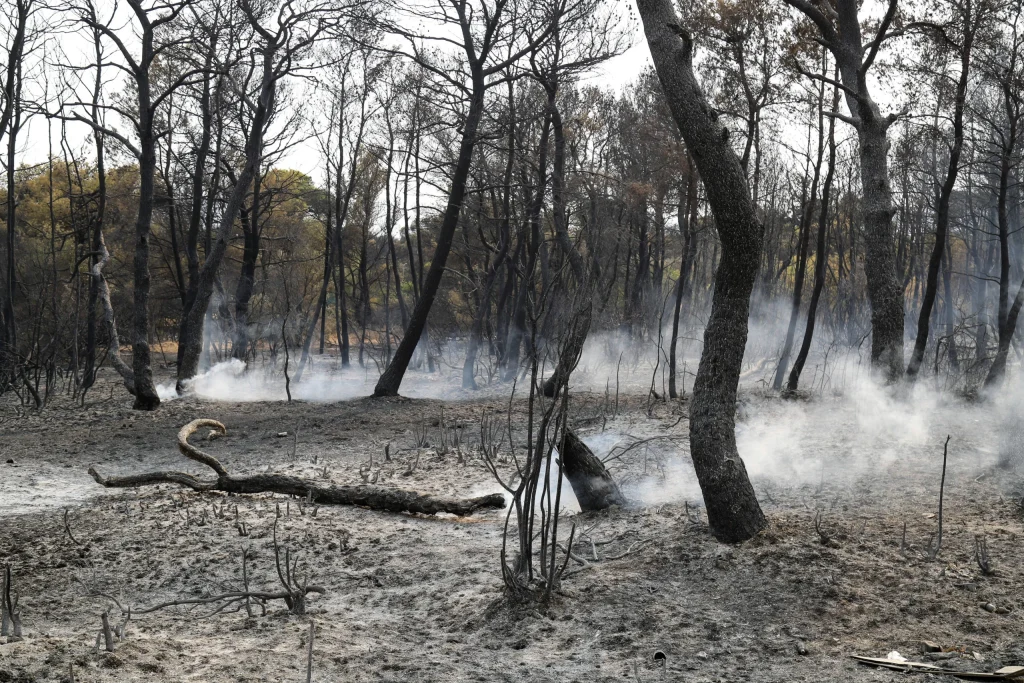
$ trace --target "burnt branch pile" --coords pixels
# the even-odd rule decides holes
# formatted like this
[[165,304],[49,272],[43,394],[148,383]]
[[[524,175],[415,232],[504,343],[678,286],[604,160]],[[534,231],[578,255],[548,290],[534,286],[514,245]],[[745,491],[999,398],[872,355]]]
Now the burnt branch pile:
[[101,486],[113,488],[130,488],[161,484],[177,484],[198,491],[216,491],[235,494],[270,493],[299,496],[312,503],[331,505],[355,505],[377,510],[426,514],[448,513],[460,516],[468,516],[481,509],[500,509],[505,507],[504,497],[500,494],[471,498],[457,499],[405,490],[369,485],[348,486],[324,485],[294,476],[271,473],[239,476],[231,475],[217,459],[190,444],[187,439],[200,428],[209,427],[223,434],[227,429],[220,422],[209,419],[196,419],[181,428],[178,434],[178,448],[189,459],[207,465],[216,475],[216,479],[204,479],[192,474],[173,471],[160,471],[118,476],[104,477],[93,466],[88,471]]

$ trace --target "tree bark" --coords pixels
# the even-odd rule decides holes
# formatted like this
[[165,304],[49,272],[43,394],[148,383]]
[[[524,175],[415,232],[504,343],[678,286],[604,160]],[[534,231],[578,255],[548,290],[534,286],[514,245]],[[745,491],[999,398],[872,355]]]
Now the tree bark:
[[705,501],[710,528],[718,540],[736,543],[751,538],[767,525],[736,447],[735,426],[736,395],[747,333],[750,297],[758,271],[764,228],[758,221],[743,169],[729,143],[727,130],[718,122],[695,77],[692,60],[693,43],[689,32],[680,26],[669,0],[638,0],[638,7],[654,63],[672,114],[702,178],[722,245],[722,254],[715,280],[712,308],[704,338],[704,346],[695,381],[690,412],[691,454]]

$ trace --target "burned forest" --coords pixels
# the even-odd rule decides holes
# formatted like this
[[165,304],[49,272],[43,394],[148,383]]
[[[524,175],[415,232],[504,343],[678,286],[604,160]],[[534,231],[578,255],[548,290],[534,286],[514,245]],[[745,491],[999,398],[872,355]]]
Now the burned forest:
[[1024,680],[1024,331],[1016,330],[1024,299],[1024,0],[0,0],[0,683],[528,681],[562,683]]

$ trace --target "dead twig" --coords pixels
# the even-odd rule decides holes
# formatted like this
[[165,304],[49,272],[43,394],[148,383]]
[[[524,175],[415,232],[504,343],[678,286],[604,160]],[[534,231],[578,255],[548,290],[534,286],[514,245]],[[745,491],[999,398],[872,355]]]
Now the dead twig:
[[5,573],[2,594],[0,594],[0,636],[8,636],[8,643],[22,640],[22,631],[21,616],[18,607],[20,596],[16,593],[12,593],[13,580],[12,575],[12,566],[8,563],[5,567]]
[[821,511],[817,510],[814,519],[814,524],[815,530],[819,537],[820,543],[823,545],[829,545],[831,538],[825,531],[823,527],[823,519]]
[[975,559],[984,576],[990,576],[995,573],[991,563],[990,556],[987,547],[987,542],[984,536],[980,535],[975,537]]
[[929,559],[935,560],[941,548],[943,533],[943,510],[944,486],[946,475],[947,464],[948,446],[951,436],[947,434],[947,438],[944,445],[942,473],[941,475],[938,514],[938,529],[936,538],[930,551]]
[[101,615],[102,628],[101,630],[106,652],[114,652],[114,643],[109,621],[108,613],[105,610]]
[[312,683],[313,657],[313,649],[315,630],[315,621],[311,620],[309,629],[307,659],[307,675],[306,679],[307,683]]
[[65,531],[70,540],[77,545],[81,546],[82,545],[73,535],[70,527],[69,516],[69,509],[65,507],[63,514],[63,522]]

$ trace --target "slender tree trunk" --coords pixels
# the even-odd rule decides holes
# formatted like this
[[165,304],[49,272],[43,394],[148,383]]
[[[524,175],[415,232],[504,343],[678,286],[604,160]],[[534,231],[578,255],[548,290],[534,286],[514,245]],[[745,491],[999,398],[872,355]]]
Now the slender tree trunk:
[[[467,351],[463,369],[462,387],[468,389],[476,389],[475,370],[479,347],[482,341],[483,329],[490,307],[492,290],[499,274],[506,263],[511,244],[511,211],[512,183],[516,145],[516,139],[514,86],[511,80],[508,84],[508,122],[507,154],[503,177],[501,231],[496,254],[485,275],[483,288],[467,346]],[[504,298],[499,296],[498,307],[500,311]]]
[[11,107],[13,111],[7,131],[6,176],[6,201],[5,205],[6,239],[6,283],[6,291],[3,314],[5,326],[4,335],[6,347],[6,357],[0,360],[12,367],[18,364],[18,329],[14,305],[17,286],[16,255],[17,213],[16,170],[16,156],[18,135],[22,126],[21,109],[21,62],[10,65],[9,70],[15,74],[13,86],[7,96],[13,100]]
[[[554,155],[552,173],[552,209],[556,240],[560,249],[569,263],[576,285],[575,295],[572,300],[571,317],[566,337],[560,345],[559,356],[554,372],[542,385],[544,396],[554,397],[561,385],[566,387],[569,379],[578,362],[591,327],[593,307],[593,293],[589,274],[586,270],[583,258],[572,241],[567,226],[565,162],[565,138],[563,122],[555,97],[557,86],[549,85],[548,106],[550,112],[554,139]],[[600,470],[605,470],[602,464]]]
[[236,359],[245,362],[248,356],[249,346],[249,317],[250,305],[255,285],[255,274],[259,257],[260,239],[258,223],[259,219],[257,208],[259,201],[259,195],[254,191],[251,211],[247,211],[243,205],[238,211],[243,234],[243,249],[241,266],[235,291],[234,316],[235,326],[232,347],[232,356]]
[[679,398],[680,394],[677,388],[677,352],[682,304],[687,292],[689,276],[696,250],[695,224],[697,197],[697,177],[691,158],[687,176],[685,200],[680,202],[679,223],[683,236],[683,246],[679,278],[676,287],[669,357],[669,396],[673,399]]
[[149,246],[153,207],[156,158],[149,100],[148,75],[140,81],[141,122],[139,171],[140,181],[138,214],[135,226],[136,244],[134,258],[134,297],[132,328],[133,369],[135,392],[134,408],[138,410],[155,410],[160,404],[152,376],[149,341],[149,293],[150,289]]
[[478,128],[482,114],[485,86],[482,73],[474,73],[472,95],[460,145],[459,155],[452,179],[452,183],[431,266],[423,283],[420,296],[411,315],[409,323],[391,361],[377,382],[373,395],[377,397],[397,395],[406,371],[426,326],[430,310],[440,285],[448,255],[452,246],[464,197]]
[[813,169],[809,193],[801,217],[798,250],[790,319],[782,353],[774,378],[773,387],[775,391],[781,390],[788,367],[790,355],[799,318],[803,292],[810,232],[820,177],[820,173],[824,152],[824,118],[823,114],[824,94],[824,85],[820,85],[818,92],[817,108],[818,130],[817,153]]
[[539,143],[536,187],[528,197],[529,213],[527,223],[529,228],[528,249],[527,259],[520,278],[519,285],[513,304],[513,314],[505,347],[506,353],[505,358],[504,381],[513,381],[518,374],[521,348],[526,329],[526,316],[527,298],[533,287],[533,279],[542,240],[540,225],[540,219],[547,180],[547,151],[551,125],[551,113],[547,110],[544,120]]
[[[939,189],[936,210],[936,220],[935,239],[928,266],[926,283],[919,316],[916,340],[907,369],[907,377],[915,378],[922,364],[929,336],[930,321],[938,287],[938,277],[947,248],[951,199],[959,172],[964,139],[964,114],[966,103],[971,53],[974,32],[970,25],[973,17],[968,16],[963,18],[967,22],[963,29],[963,43],[960,47],[960,72],[956,90],[952,125],[954,139],[950,148],[946,175]],[[949,291],[947,286],[947,307],[952,304],[948,299]]]
[[[189,318],[187,324],[188,336],[183,340],[185,346],[178,369],[177,388],[180,393],[184,390],[184,383],[192,379],[198,371],[203,339],[203,327],[208,306],[214,290],[214,284],[229,245],[231,229],[243,203],[245,197],[257,176],[264,146],[264,135],[275,105],[276,87],[279,76],[275,63],[276,49],[266,49],[263,54],[262,72],[258,97],[245,144],[244,162],[221,215],[216,237],[206,255],[206,259],[200,271],[195,299],[187,314]],[[239,321],[235,330],[244,328],[243,321]],[[258,233],[258,227],[253,220],[252,230]],[[253,209],[254,219],[258,208],[254,205]]]
[[[200,231],[203,221],[204,195],[206,163],[211,149],[213,125],[213,113],[210,81],[213,76],[207,75],[204,79],[200,103],[202,127],[193,170],[191,189],[192,193],[188,227],[185,243],[185,250],[188,274],[188,280],[182,316],[179,322],[178,339],[183,340],[189,336],[187,311],[193,304],[197,293],[200,267],[198,249]],[[206,56],[205,68],[209,71],[212,65],[213,45]],[[184,345],[179,342],[177,352],[177,363],[181,364]],[[211,186],[209,191],[212,196],[216,191],[216,186]]]
[[323,353],[324,326],[323,322],[326,317],[326,301],[333,268],[333,247],[332,224],[330,211],[325,224],[324,266],[322,283],[315,306],[306,331],[299,366],[294,379],[296,385],[300,382],[309,357],[311,347],[317,324],[321,322],[320,352]]
[[[814,283],[808,307],[806,324],[802,342],[796,358],[790,371],[786,391],[792,393],[798,389],[801,374],[809,354],[816,323],[816,314],[821,295],[824,288],[828,257],[827,246],[828,220],[831,193],[835,172],[836,158],[835,117],[829,117],[828,145],[829,149],[828,166],[823,186],[819,215],[815,259]],[[839,93],[837,88],[833,94],[832,111],[835,112],[838,108]]]
[[945,256],[943,260],[943,269],[944,307],[946,323],[947,356],[951,369],[955,372],[959,371],[959,361],[958,350],[955,337],[955,314],[956,308],[953,294],[951,277],[953,254],[952,256],[951,240],[946,240]]
[[1011,271],[1011,255],[1009,213],[1009,193],[1012,171],[1014,147],[1018,135],[1017,128],[1019,120],[1011,111],[1012,94],[1008,83],[1004,81],[1002,94],[1009,121],[1003,138],[1005,142],[1001,151],[1000,167],[998,183],[996,213],[999,243],[1000,265],[998,315],[998,334],[997,351],[984,382],[984,389],[990,389],[1001,384],[1004,376],[1010,346],[1016,327],[1018,315],[1024,300],[1024,282],[1023,280],[1011,305],[1009,296]]
[[12,39],[3,86],[4,91],[3,108],[0,112],[0,138],[7,133],[7,191],[6,214],[7,241],[6,268],[4,282],[5,288],[2,313],[0,313],[0,366],[14,366],[17,353],[17,328],[14,309],[14,302],[16,282],[15,260],[16,208],[16,195],[14,191],[16,138],[18,130],[21,126],[21,94],[23,59],[26,43],[28,21],[31,10],[31,0],[16,0],[16,24],[9,29]]

